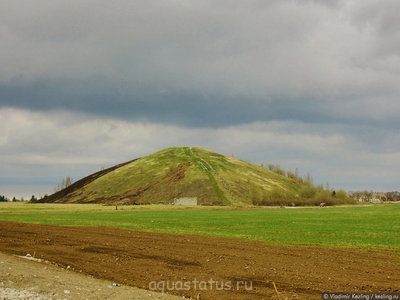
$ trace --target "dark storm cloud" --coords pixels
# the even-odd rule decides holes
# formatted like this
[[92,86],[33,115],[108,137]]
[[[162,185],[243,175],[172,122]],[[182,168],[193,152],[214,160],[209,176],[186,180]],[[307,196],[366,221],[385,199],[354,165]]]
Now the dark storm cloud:
[[[398,74],[393,74],[393,61],[398,64],[398,58],[390,58],[396,48],[398,20],[393,17],[393,9],[399,5],[392,1],[380,5],[366,1],[355,2],[337,1],[300,1],[296,2],[270,1],[183,2],[177,1],[118,1],[113,4],[101,1],[40,1],[20,6],[14,1],[4,1],[0,33],[6,43],[1,51],[0,105],[36,109],[66,109],[134,120],[148,120],[192,126],[222,126],[259,121],[294,119],[309,122],[342,120],[348,111],[340,112],[340,107],[359,108],[361,114],[356,119],[362,120],[363,110],[374,110],[377,101],[398,108],[386,94],[399,95]],[[390,115],[382,115],[381,120],[394,118]]]
[[315,99],[285,99],[285,95],[267,96],[272,99],[268,101],[244,95],[236,95],[230,96],[214,94],[209,95],[185,92],[129,90],[125,91],[101,82],[92,83],[72,82],[56,82],[50,81],[21,86],[0,86],[0,95],[3,106],[26,108],[38,111],[48,111],[60,109],[83,112],[87,114],[97,115],[105,117],[118,118],[134,121],[148,121],[158,123],[167,123],[193,127],[217,127],[261,121],[288,120],[294,120],[312,123],[325,122],[332,122],[340,117],[333,111],[324,111],[319,107],[313,104]]
[[114,3],[103,1],[41,1],[20,4],[16,1],[3,1],[1,5],[0,33],[3,43],[0,52],[0,105],[41,110],[64,109],[136,121],[145,120],[192,126],[214,127],[273,120],[297,120],[305,122],[380,122],[389,126],[395,121],[394,111],[398,110],[399,80],[399,20],[396,15],[397,1],[279,1],[133,1],[118,1]]

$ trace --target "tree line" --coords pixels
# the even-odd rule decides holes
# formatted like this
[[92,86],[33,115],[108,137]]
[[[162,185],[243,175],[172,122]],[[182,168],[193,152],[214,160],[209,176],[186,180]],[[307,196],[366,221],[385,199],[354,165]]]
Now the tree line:
[[[54,192],[57,192],[71,185],[73,182],[72,178],[70,176],[66,176],[66,177],[62,179],[61,183],[60,183],[54,188]],[[0,195],[0,202],[17,202],[21,201],[22,202],[26,200],[23,198],[18,199],[15,197],[12,198],[12,200],[3,195]],[[38,198],[34,195],[33,194],[29,200],[29,202],[30,202],[34,203],[38,201]],[[48,195],[44,195],[45,198]]]
[[303,176],[300,175],[297,167],[294,172],[290,171],[286,171],[276,164],[269,164],[265,166],[261,164],[261,166],[281,176],[287,177],[289,179],[295,184],[295,191],[284,190],[280,187],[272,187],[270,190],[254,189],[248,193],[253,205],[262,206],[309,206],[318,205],[321,203],[326,203],[327,205],[348,204],[356,203],[343,189],[337,190],[331,189],[327,182],[325,186],[321,185],[313,185],[313,176],[309,173]]
[[[19,199],[18,199],[15,197],[14,196],[11,200],[5,196],[4,195],[0,195],[0,202],[23,202],[26,200],[22,197]],[[37,199],[33,194],[31,198],[29,201],[31,202],[35,202]]]
[[400,191],[382,192],[380,192],[364,190],[365,191],[355,191],[349,192],[350,197],[354,199],[359,202],[370,202],[374,203],[385,202],[396,202],[400,201]]
[[324,184],[326,185],[313,185],[313,178],[309,172],[303,176],[299,175],[298,168],[296,168],[294,172],[282,169],[279,165],[271,163],[265,166],[262,164],[261,166],[279,175],[284,176],[301,185],[296,194],[285,191],[277,187],[267,191],[251,191],[250,196],[254,205],[279,205],[290,206],[313,205],[318,205],[323,202],[329,205],[342,204],[353,204],[361,202],[379,203],[392,202],[396,202],[400,201],[400,192],[398,191],[384,192],[366,191],[359,191],[347,192],[341,189],[337,190],[330,188],[329,183]]

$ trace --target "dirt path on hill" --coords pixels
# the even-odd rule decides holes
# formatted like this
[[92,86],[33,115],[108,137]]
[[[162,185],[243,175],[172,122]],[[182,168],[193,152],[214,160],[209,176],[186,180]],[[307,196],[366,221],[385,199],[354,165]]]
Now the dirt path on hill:
[[[23,256],[29,253],[36,258],[50,261],[67,270],[69,274],[75,272],[89,275],[107,282],[121,284],[120,288],[130,286],[198,299],[321,299],[321,293],[325,291],[368,292],[398,292],[400,288],[400,251],[375,251],[361,252],[354,250],[330,249],[318,247],[294,247],[270,246],[262,243],[224,238],[213,238],[197,236],[150,233],[107,228],[67,227],[25,224],[8,222],[0,222],[0,251]],[[44,276],[42,280],[36,280],[37,290],[45,293],[53,289]],[[89,285],[81,278],[81,294],[95,299],[96,289],[88,290]],[[5,285],[9,275],[2,273],[0,279]],[[141,299],[132,292],[128,299]],[[64,270],[58,276],[62,278],[67,274]],[[27,268],[27,276],[33,276]]]

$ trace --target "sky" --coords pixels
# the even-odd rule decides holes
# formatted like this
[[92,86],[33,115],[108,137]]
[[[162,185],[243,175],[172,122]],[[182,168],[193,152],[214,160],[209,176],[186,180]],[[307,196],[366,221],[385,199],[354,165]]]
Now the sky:
[[288,171],[298,170],[300,175],[311,174],[315,183],[349,191],[360,190],[389,191],[400,190],[400,32],[400,2],[396,0],[373,1],[369,0],[239,0],[134,0],[39,0],[33,1],[1,0],[0,9],[0,195],[20,197],[41,196],[54,192],[54,188],[68,175],[75,181],[98,170],[173,146],[196,146],[258,164],[276,164]]

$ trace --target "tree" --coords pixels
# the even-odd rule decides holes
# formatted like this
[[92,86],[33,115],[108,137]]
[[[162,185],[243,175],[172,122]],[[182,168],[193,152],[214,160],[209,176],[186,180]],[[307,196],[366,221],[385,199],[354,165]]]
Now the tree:
[[333,204],[332,199],[332,195],[330,191],[328,190],[321,190],[317,192],[315,196],[315,204],[318,205],[318,204],[323,202],[328,204],[329,205]]
[[66,177],[66,178],[62,180],[60,184],[55,188],[55,192],[59,191],[71,185],[72,183],[73,182],[71,177],[69,176]]
[[299,193],[302,198],[305,199],[311,199],[316,195],[317,191],[317,190],[314,186],[310,185],[303,185],[300,189]]
[[345,190],[339,189],[341,190],[336,191],[335,196],[337,199],[345,201],[345,200],[349,200],[347,199],[349,198],[347,192]]
[[304,178],[304,182],[311,185],[313,184],[313,178],[310,173],[307,172],[306,176]]
[[68,176],[65,178],[64,187],[67,187],[71,185],[72,183],[72,178],[69,176]]

